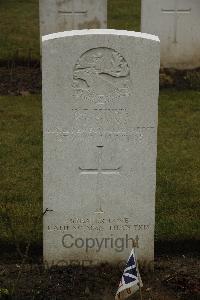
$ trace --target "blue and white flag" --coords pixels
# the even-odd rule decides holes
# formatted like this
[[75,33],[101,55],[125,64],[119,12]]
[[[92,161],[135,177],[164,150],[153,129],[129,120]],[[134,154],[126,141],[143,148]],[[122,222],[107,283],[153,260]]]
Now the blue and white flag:
[[139,271],[137,267],[136,259],[134,251],[134,249],[132,249],[131,253],[125,268],[118,290],[116,294],[115,300],[122,300],[127,298],[136,292],[139,288],[143,286],[142,281],[140,276]]

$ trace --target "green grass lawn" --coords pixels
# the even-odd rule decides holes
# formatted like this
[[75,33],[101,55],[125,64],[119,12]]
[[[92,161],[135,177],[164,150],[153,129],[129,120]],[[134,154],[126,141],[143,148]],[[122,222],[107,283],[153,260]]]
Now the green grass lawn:
[[40,55],[39,38],[39,0],[0,0],[0,60],[23,59],[27,59],[30,55],[34,59],[38,59]]
[[141,12],[140,14],[141,8],[141,3],[140,5],[141,0],[108,0],[108,28],[117,29],[129,30],[140,31],[140,18]]
[[[0,126],[1,130],[0,141],[0,162],[1,168],[0,191],[0,229],[3,224],[3,230],[0,230],[0,240],[5,243],[9,244],[13,242],[13,238],[10,229],[13,229],[17,235],[17,240],[21,241],[25,241],[30,237],[35,243],[41,240],[41,231],[35,223],[38,215],[41,215],[42,209],[42,127],[41,100],[41,96],[32,96],[28,97],[0,97],[1,108],[0,109]],[[5,212],[10,217],[11,225],[5,218]],[[3,209],[6,204],[6,211]],[[41,224],[39,226],[41,230]]]
[[[200,172],[199,166],[200,162],[199,152],[200,146],[200,136],[199,127],[200,113],[199,92],[187,91],[163,90],[160,95],[159,109],[158,152],[157,175],[156,230],[156,240],[184,240],[200,238],[198,231],[200,211],[198,204],[200,192],[199,180]],[[7,205],[7,211],[12,223],[11,229],[15,231],[17,240],[23,242],[29,239],[35,244],[42,244],[42,220],[37,221],[37,216],[42,214],[42,131],[41,96],[17,97],[0,97],[1,108],[0,113],[0,126],[1,130],[0,153],[1,174],[0,187],[0,213],[4,218],[0,220],[4,230],[0,230],[0,242],[9,244],[13,242],[13,237],[10,230],[10,224],[6,223],[4,206]]]
[[[40,59],[39,24],[39,0],[0,0],[0,60],[6,60],[29,59],[30,56],[33,59]],[[134,30],[139,31],[140,25],[140,0],[108,0],[108,28]]]
[[200,239],[199,229],[200,223],[200,209],[199,205],[200,187],[199,183],[200,175],[200,158],[199,154],[200,148],[200,129],[199,125],[200,115],[200,92],[168,90],[161,91],[159,103],[159,119],[158,142],[157,182],[156,229],[158,240]]
[[[156,237],[158,241],[200,239],[198,231],[200,215],[199,201],[200,189],[198,182],[200,175],[200,159],[199,155],[200,145],[199,123],[200,117],[200,92],[188,91],[162,90],[160,95],[159,110],[158,148],[156,210]],[[42,244],[42,217],[38,219],[42,212],[42,129],[41,96],[18,97],[0,97],[0,126],[1,130],[0,141],[0,161],[1,169],[0,192],[0,229],[0,241],[4,244],[13,244],[13,235],[20,242],[25,242],[30,239],[34,244]],[[0,0],[0,60],[23,59],[40,59],[39,32],[39,21],[38,0]],[[140,0],[108,0],[108,27],[117,29],[140,30]]]

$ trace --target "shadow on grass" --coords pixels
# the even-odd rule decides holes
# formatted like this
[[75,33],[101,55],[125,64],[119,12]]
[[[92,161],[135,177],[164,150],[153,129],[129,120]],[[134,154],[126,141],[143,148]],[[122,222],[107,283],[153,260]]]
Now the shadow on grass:
[[199,255],[200,243],[200,241],[198,240],[190,239],[186,240],[182,240],[168,241],[163,241],[165,240],[155,242],[155,254],[156,256],[167,255],[171,256],[171,255],[175,256],[186,255],[190,254]]

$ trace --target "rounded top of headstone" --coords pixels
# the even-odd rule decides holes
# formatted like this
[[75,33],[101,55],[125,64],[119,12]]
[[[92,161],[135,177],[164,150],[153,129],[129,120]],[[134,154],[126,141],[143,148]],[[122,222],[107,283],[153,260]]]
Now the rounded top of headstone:
[[75,30],[60,32],[47,35],[46,35],[42,37],[42,42],[67,37],[79,36],[96,35],[107,35],[126,36],[140,38],[154,41],[159,42],[160,42],[159,37],[151,34],[144,33],[132,31],[123,30],[105,29],[86,29],[82,30]]

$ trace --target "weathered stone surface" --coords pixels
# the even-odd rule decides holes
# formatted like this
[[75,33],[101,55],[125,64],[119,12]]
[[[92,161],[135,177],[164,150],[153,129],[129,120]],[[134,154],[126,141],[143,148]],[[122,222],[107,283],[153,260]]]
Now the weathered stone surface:
[[200,1],[198,0],[147,0],[142,0],[142,32],[145,32],[158,35],[161,41],[161,67],[169,67],[181,69],[186,69],[200,67],[200,40],[199,36],[200,26],[200,19],[199,15],[200,9]]
[[77,260],[86,265],[88,260],[97,263],[102,261],[117,262],[128,257],[133,241],[137,248],[140,259],[148,262],[153,261],[154,243],[155,196],[156,174],[157,122],[157,104],[159,85],[159,41],[157,37],[145,34],[124,31],[106,30],[84,30],[54,34],[43,37],[43,107],[44,129],[44,210],[51,210],[44,215],[44,258],[50,262],[69,261]]
[[93,28],[96,29],[103,28],[107,28],[107,0],[40,0],[40,26],[41,36],[46,35],[51,33],[60,32],[68,30],[79,29],[89,29]]

